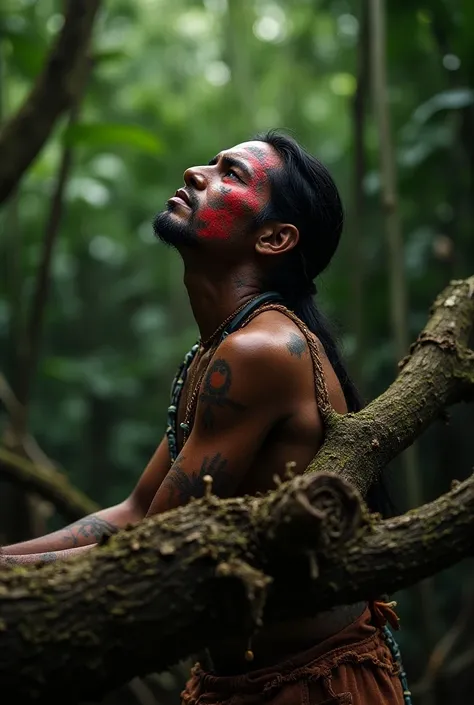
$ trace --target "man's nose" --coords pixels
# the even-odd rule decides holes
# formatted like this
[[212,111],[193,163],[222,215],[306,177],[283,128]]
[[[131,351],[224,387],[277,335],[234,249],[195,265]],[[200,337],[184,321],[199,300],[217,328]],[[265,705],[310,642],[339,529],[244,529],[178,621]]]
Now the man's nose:
[[183,177],[186,185],[194,188],[198,190],[204,190],[206,186],[207,182],[206,177],[203,172],[204,171],[202,167],[191,167],[186,170]]

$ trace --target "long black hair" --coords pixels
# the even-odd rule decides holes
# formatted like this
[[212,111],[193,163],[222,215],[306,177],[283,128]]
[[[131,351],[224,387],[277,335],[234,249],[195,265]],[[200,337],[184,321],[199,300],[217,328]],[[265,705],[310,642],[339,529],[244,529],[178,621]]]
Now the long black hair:
[[[336,338],[327,319],[315,302],[316,286],[313,280],[326,269],[338,246],[343,229],[344,215],[340,194],[334,181],[325,166],[303,148],[292,138],[278,131],[274,130],[258,135],[254,139],[271,145],[283,160],[283,168],[270,172],[271,195],[269,204],[258,217],[259,224],[272,219],[293,224],[299,229],[299,244],[282,259],[282,263],[272,274],[268,285],[282,294],[286,303],[319,339],[342,387],[348,410],[355,413],[363,407],[363,401],[349,374],[339,350]],[[390,504],[386,490],[382,483],[376,483],[366,499],[370,509],[386,514]]]

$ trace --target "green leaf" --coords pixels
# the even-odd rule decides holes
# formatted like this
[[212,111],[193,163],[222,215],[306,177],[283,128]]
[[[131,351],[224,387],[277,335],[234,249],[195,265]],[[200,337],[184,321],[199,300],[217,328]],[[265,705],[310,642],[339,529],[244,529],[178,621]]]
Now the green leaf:
[[136,125],[132,125],[112,123],[83,123],[72,126],[67,129],[64,137],[66,144],[73,146],[80,145],[84,145],[101,148],[113,144],[119,144],[128,146],[149,154],[159,154],[162,150],[162,144],[155,134],[144,128]]

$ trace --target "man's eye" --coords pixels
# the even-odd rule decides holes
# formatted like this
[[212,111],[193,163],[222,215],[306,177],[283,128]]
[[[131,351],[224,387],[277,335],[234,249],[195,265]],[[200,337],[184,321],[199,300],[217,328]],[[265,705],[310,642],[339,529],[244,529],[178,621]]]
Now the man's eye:
[[238,181],[242,181],[242,180],[237,173],[233,168],[229,168],[225,174],[226,177],[230,176],[233,178],[237,179]]

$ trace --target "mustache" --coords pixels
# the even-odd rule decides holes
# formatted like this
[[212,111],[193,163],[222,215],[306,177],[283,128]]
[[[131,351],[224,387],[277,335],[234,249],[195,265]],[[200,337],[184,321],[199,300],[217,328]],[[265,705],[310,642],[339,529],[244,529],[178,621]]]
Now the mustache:
[[194,192],[188,188],[184,189],[189,199],[189,204],[193,212],[197,209],[199,203],[198,198],[195,192]]

